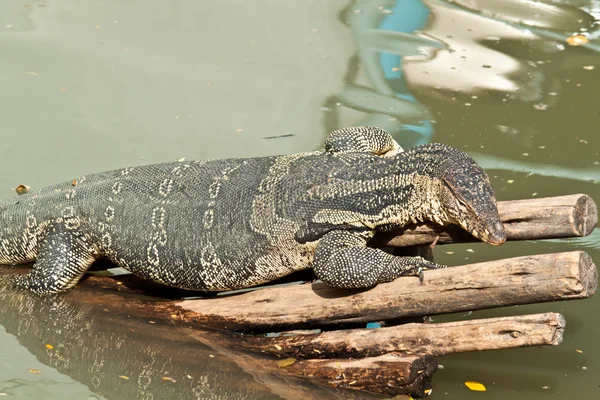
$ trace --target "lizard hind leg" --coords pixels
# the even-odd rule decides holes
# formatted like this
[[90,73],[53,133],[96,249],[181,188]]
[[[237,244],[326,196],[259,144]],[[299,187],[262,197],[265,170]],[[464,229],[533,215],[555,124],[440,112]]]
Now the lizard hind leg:
[[15,288],[28,290],[40,294],[47,294],[63,292],[75,285],[98,256],[94,246],[90,244],[84,233],[77,227],[70,226],[61,221],[48,226],[38,243],[38,255],[32,270],[27,274],[16,277],[14,283]]

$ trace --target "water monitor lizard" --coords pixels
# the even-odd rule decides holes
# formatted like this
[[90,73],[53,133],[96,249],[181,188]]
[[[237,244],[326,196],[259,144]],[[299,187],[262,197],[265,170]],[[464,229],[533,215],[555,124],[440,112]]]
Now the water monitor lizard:
[[166,285],[193,290],[215,291],[248,287],[272,280],[298,270],[312,267],[319,278],[327,284],[342,288],[361,288],[392,280],[403,275],[420,275],[422,270],[444,267],[417,257],[397,257],[367,246],[376,231],[393,229],[413,222],[430,220],[441,224],[456,223],[489,244],[501,244],[506,238],[499,218],[494,192],[486,174],[467,154],[444,144],[426,144],[403,151],[386,131],[374,127],[359,127],[336,130],[326,140],[325,151],[268,157],[168,163],[135,167],[80,177],[68,182],[15,197],[0,204],[0,263],[13,264],[36,261],[31,272],[14,278],[14,286],[40,293],[61,292],[75,285],[95,259],[104,257],[137,275]]

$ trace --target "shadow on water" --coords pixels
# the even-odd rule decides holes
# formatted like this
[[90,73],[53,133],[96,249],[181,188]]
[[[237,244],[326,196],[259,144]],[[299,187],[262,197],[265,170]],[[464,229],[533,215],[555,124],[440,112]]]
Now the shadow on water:
[[[6,289],[2,284],[0,291],[0,324],[41,362],[84,384],[92,391],[108,399],[280,399],[321,398],[326,399],[355,398],[355,394],[339,392],[326,386],[320,387],[311,385],[298,379],[277,375],[276,360],[245,354],[235,347],[235,339],[229,340],[222,335],[178,322],[172,316],[155,312],[161,301],[141,294],[134,281],[132,288],[114,286],[110,288],[91,277],[77,289],[61,295],[41,296]],[[0,283],[16,272],[23,272],[21,268],[0,267]],[[5,384],[4,391],[10,394],[14,388]],[[359,398],[365,398],[366,394],[360,394]]]

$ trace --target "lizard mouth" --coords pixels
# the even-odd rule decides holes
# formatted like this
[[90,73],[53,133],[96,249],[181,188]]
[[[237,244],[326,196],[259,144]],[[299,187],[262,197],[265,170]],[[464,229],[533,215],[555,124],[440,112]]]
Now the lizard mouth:
[[475,237],[491,245],[497,246],[500,245],[506,241],[506,236],[503,224],[499,220],[491,224],[487,227],[476,229],[470,226],[463,220],[459,221],[459,225]]

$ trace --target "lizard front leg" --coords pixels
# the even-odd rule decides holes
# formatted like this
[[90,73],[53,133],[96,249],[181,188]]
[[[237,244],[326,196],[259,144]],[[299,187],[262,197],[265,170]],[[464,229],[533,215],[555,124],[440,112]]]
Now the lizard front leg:
[[46,227],[38,242],[38,254],[33,268],[28,274],[15,277],[13,284],[16,288],[29,290],[39,294],[46,294],[62,292],[74,286],[97,257],[97,253],[78,226],[61,221],[53,223]]
[[334,231],[326,234],[320,239],[316,249],[314,263],[314,271],[318,278],[330,286],[340,288],[367,288],[383,282],[389,282],[401,276],[419,276],[422,281],[423,270],[445,268],[446,266],[427,261],[421,257],[411,257],[393,256],[379,249],[367,247],[367,240],[359,232],[343,231]]
[[325,151],[334,153],[355,152],[365,152],[386,157],[390,157],[404,151],[386,130],[372,126],[359,126],[340,129],[332,132],[327,138],[325,142]]

